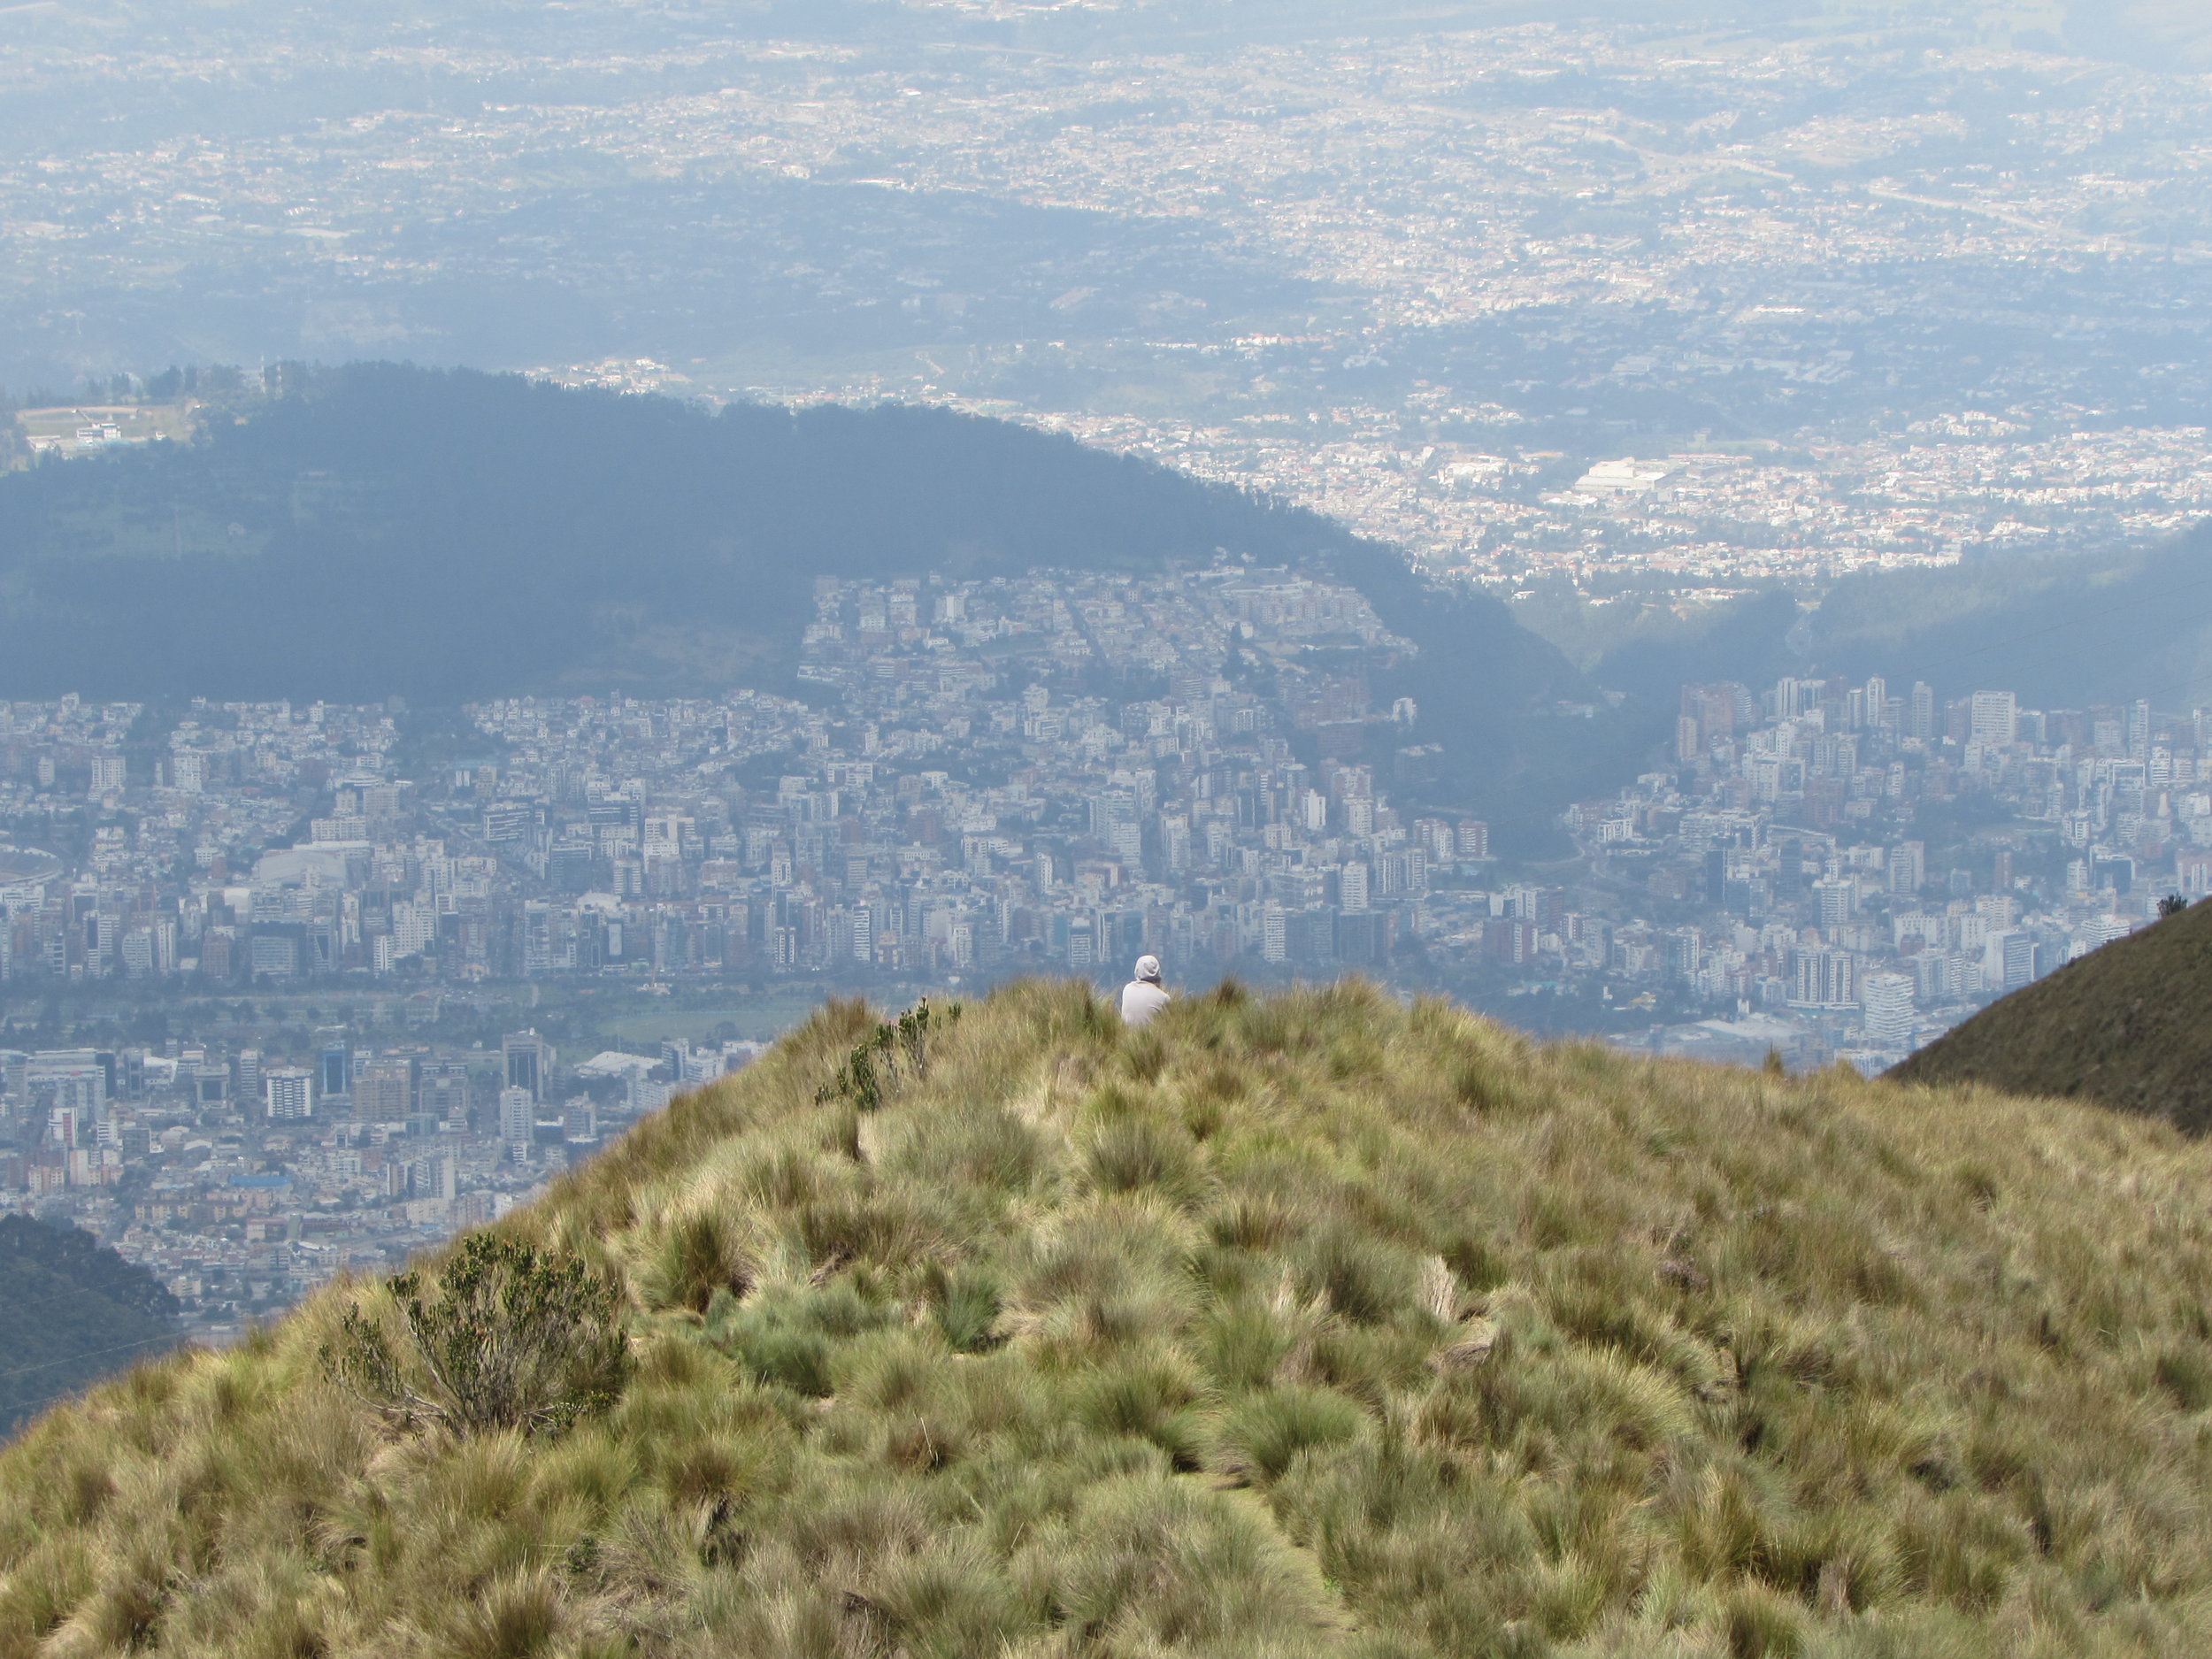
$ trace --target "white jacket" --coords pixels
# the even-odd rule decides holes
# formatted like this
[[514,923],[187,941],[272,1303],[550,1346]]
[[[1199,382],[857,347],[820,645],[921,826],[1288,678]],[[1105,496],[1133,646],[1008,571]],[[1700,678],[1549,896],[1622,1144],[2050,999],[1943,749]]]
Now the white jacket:
[[1169,1004],[1171,997],[1157,983],[1143,980],[1131,980],[1121,993],[1119,1010],[1123,1022],[1132,1027],[1141,1026]]

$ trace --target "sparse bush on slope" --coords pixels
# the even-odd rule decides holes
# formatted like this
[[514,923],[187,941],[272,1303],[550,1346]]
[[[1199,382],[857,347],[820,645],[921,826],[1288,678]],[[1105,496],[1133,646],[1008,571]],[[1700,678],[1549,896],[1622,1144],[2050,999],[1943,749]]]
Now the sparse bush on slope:
[[2212,1639],[2212,1152],[2162,1126],[2059,1102],[1642,1062],[1582,1045],[1540,1048],[1463,1013],[1348,984],[1261,1000],[1226,988],[1130,1033],[1083,987],[1020,985],[972,1007],[862,1113],[833,1086],[875,1017],[836,1003],[741,1077],[677,1102],[498,1231],[535,1250],[584,1258],[625,1286],[634,1369],[604,1410],[551,1432],[396,1424],[329,1382],[319,1352],[380,1289],[342,1286],[235,1351],[165,1359],[43,1419],[0,1460],[0,1654],[386,1655],[1227,1655],[2194,1654]]
[[620,1310],[624,1293],[614,1275],[593,1271],[576,1256],[537,1249],[517,1237],[486,1233],[466,1236],[433,1279],[414,1270],[392,1278],[382,1298],[365,1297],[342,1310],[339,1332],[319,1352],[326,1375],[399,1429],[434,1424],[457,1434],[495,1429],[557,1432],[613,1403],[626,1380],[630,1356]]

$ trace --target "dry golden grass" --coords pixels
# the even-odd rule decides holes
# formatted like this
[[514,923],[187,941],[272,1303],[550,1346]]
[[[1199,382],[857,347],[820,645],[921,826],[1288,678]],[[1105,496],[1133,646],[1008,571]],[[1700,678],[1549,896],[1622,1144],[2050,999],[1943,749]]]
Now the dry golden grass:
[[873,1023],[863,1009],[832,1006],[739,1079],[680,1101],[507,1225],[621,1274],[637,1367],[618,1404],[564,1434],[400,1432],[327,1383],[317,1356],[357,1286],[331,1293],[238,1350],[152,1364],[45,1418],[0,1458],[0,1655],[158,1651],[242,1655],[741,1654],[772,1659],[1208,1655],[2199,1654],[2212,1649],[2212,1150],[2159,1125],[2071,1104],[1636,1061],[1583,1045],[1541,1048],[1460,1012],[1349,983],[1261,1000],[1225,990],[1130,1034],[1080,986],[1031,984],[1000,992],[933,1040],[926,1079],[894,1067],[877,1112],[820,1092]]

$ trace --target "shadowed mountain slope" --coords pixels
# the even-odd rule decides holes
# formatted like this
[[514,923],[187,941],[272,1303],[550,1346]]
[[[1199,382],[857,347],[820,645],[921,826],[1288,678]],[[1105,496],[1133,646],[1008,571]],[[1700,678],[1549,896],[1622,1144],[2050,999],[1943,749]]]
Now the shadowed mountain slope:
[[44,1225],[26,1215],[0,1216],[0,1435],[7,1434],[42,1407],[178,1340],[177,1303],[150,1271],[127,1261],[80,1228]]
[[[909,406],[700,409],[668,399],[561,389],[511,377],[364,364],[305,376],[303,388],[235,418],[217,417],[197,442],[36,467],[0,480],[0,695],[381,697],[396,692],[429,704],[564,686],[697,691],[747,672],[764,686],[789,682],[817,576],[987,578],[1043,568],[1137,572],[1216,561],[1219,549],[1268,563],[1340,570],[1407,626],[1418,626],[1421,588],[1396,553],[1310,512],[1009,423]],[[1479,681],[1532,696],[1580,684],[1558,654],[1517,626],[1501,603],[1470,595],[1455,608]]]
[[340,1286],[235,1349],[149,1364],[36,1424],[0,1458],[0,1653],[934,1655],[2024,1655],[2193,1653],[2212,1638],[2212,1150],[2162,1125],[2063,1102],[1640,1061],[1585,1045],[1544,1048],[1452,1009],[1348,983],[1257,1001],[1225,987],[1129,1033],[1083,986],[1029,984],[885,1035],[857,1005],[832,1005],[742,1075],[683,1099],[415,1283]]
[[1275,562],[1301,561],[1353,540],[1329,521],[1026,429],[933,410],[734,406],[716,414],[668,399],[566,390],[510,377],[363,364],[306,376],[300,389],[232,419],[219,416],[196,442],[33,468],[0,483],[0,695],[380,698],[396,692],[424,704],[565,686],[694,693],[743,676],[769,687],[790,682],[816,576],[1002,575],[1044,565],[1082,570],[1158,570],[1171,562],[1212,562],[1217,547]]
[[1492,595],[1431,587],[1392,549],[1309,511],[1010,423],[912,407],[703,410],[667,399],[565,390],[508,376],[360,365],[300,376],[299,388],[237,419],[219,417],[196,442],[39,466],[0,480],[0,695],[377,701],[396,694],[433,707],[522,692],[717,695],[736,685],[792,690],[816,576],[989,578],[1044,569],[1141,572],[1215,564],[1220,551],[1340,579],[1364,592],[1387,626],[1420,648],[1375,687],[1384,700],[1411,695],[1423,711],[1422,741],[1444,745],[1434,798],[1542,825],[1568,800],[1632,775],[1667,730],[1644,709],[1563,723],[1554,703],[1597,700],[1588,682]]
[[2103,947],[1994,1003],[1901,1063],[1890,1075],[1901,1080],[1931,1084],[1971,1082],[2002,1089],[2085,1098],[2170,1121],[2195,1135],[2212,1128],[2212,905],[2200,904]]

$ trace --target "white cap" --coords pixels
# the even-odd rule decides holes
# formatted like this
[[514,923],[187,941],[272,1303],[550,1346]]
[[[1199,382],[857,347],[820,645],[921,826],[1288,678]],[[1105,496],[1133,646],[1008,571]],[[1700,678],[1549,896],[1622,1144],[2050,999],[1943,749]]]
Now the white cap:
[[1134,972],[1136,979],[1142,981],[1157,981],[1161,975],[1161,964],[1156,957],[1148,954],[1140,957],[1134,964]]

